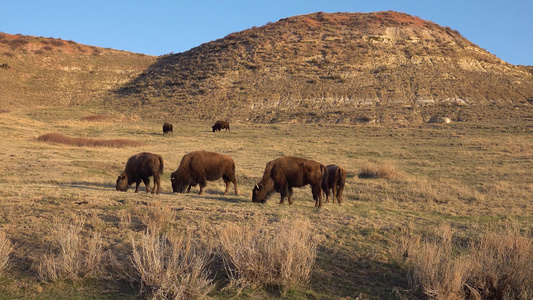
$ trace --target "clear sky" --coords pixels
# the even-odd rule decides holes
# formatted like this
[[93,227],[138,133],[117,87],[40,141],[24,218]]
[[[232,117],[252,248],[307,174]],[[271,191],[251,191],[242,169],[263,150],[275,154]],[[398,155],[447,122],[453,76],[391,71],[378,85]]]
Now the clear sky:
[[47,37],[59,38],[89,45],[154,55],[184,52],[203,43],[222,38],[230,33],[240,31],[291,16],[317,12],[367,12],[393,10],[410,14],[459,31],[465,37],[482,48],[512,64],[533,65],[533,0],[328,0],[173,0],[0,0],[0,32]]

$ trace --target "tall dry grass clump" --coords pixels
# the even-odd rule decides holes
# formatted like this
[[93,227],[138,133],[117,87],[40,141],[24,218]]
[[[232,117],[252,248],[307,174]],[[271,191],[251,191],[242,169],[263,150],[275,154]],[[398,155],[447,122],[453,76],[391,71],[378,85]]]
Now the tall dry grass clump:
[[400,180],[404,178],[404,175],[397,167],[393,162],[380,162],[373,160],[368,160],[359,171],[358,176],[359,178],[380,179]]
[[214,287],[207,268],[212,256],[212,251],[201,246],[193,241],[190,233],[179,233],[172,231],[160,235],[158,230],[148,229],[138,240],[132,239],[132,260],[136,275],[136,280],[140,282],[143,294],[153,299],[193,299],[204,298]]
[[53,221],[55,230],[53,234],[54,240],[57,244],[57,248],[55,253],[44,254],[38,266],[38,273],[41,280],[47,282],[62,279],[78,280],[82,278],[95,277],[99,275],[102,268],[101,262],[103,257],[102,240],[100,232],[93,232],[91,238],[85,239],[81,233],[85,220],[83,217],[77,217],[70,223],[60,222],[57,218]]
[[419,235],[406,234],[399,237],[396,252],[396,257],[404,267],[408,269],[413,288],[419,288],[431,299],[532,299],[533,293],[533,242],[531,237],[524,236],[515,231],[508,231],[499,233],[489,232],[482,235],[480,241],[471,243],[465,247],[454,246],[451,239],[454,234],[448,225],[444,225],[439,238],[432,240],[424,239]]
[[510,229],[502,233],[490,232],[483,235],[478,243],[472,243],[470,247],[472,254],[472,259],[475,267],[467,283],[473,288],[473,293],[477,299],[533,299],[533,238],[521,235],[517,230]]
[[74,138],[55,133],[50,133],[39,136],[36,141],[51,143],[54,144],[63,144],[72,146],[83,147],[111,147],[115,148],[128,147],[135,147],[144,145],[144,143],[140,142],[122,139],[106,140],[100,139],[78,138]]
[[464,299],[466,295],[464,289],[466,281],[473,267],[471,261],[466,257],[455,257],[452,241],[453,232],[449,225],[445,225],[441,228],[440,237],[434,240],[423,240],[421,236],[417,235],[406,235],[399,238],[397,257],[402,260],[405,265],[410,271],[411,286],[416,287],[420,287],[425,294],[431,299]]
[[311,224],[308,220],[297,219],[293,220],[283,219],[269,227],[264,217],[260,217],[247,224],[239,224],[231,223],[219,228],[222,256],[225,262],[227,271],[231,280],[230,286],[250,287],[255,288],[261,286],[279,286],[285,294],[288,288],[304,284],[309,281],[311,271],[316,259],[316,253],[318,241],[313,234]]
[[6,236],[5,232],[1,231],[0,232],[0,275],[3,275],[5,271],[9,265],[9,260],[10,254],[14,251],[14,247],[10,240]]

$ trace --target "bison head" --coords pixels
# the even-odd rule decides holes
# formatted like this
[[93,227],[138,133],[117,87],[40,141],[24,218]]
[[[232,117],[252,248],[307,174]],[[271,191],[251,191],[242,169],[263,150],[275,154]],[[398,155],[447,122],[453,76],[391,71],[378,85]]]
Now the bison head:
[[189,182],[179,169],[178,171],[175,172],[171,174],[171,181],[173,192],[184,193],[189,184]]
[[252,201],[255,203],[265,203],[268,195],[267,191],[262,183],[260,183],[255,185],[253,190],[252,197]]
[[127,191],[129,184],[126,172],[124,172],[117,178],[116,185],[116,190],[121,191]]

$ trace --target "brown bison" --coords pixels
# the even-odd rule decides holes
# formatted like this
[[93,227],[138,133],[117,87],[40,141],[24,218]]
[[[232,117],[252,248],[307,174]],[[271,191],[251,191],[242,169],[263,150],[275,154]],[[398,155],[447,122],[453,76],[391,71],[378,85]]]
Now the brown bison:
[[345,184],[346,178],[346,172],[343,168],[336,165],[327,165],[328,176],[326,194],[326,202],[329,202],[330,190],[332,190],[332,195],[333,199],[332,202],[335,203],[335,198],[339,204],[342,202],[342,196]]
[[222,178],[226,184],[225,195],[229,192],[230,181],[234,186],[236,196],[238,192],[235,174],[235,164],[233,160],[230,156],[213,152],[205,151],[195,151],[184,155],[177,170],[171,174],[171,180],[173,192],[183,193],[187,187],[187,194],[193,186],[199,184],[200,188],[198,195],[201,195],[208,181],[214,181]]
[[164,123],[163,126],[163,134],[166,134],[173,133],[173,125],[170,123]]
[[315,161],[307,159],[287,156],[284,156],[267,163],[262,180],[253,188],[252,202],[264,203],[268,197],[275,191],[281,194],[280,204],[284,203],[284,199],[287,195],[289,204],[293,203],[292,197],[293,187],[302,187],[308,184],[311,185],[313,197],[315,201],[315,207],[321,207],[322,203],[322,191],[326,189],[327,179],[327,170],[325,166]]
[[127,191],[128,187],[134,182],[136,183],[136,187],[135,192],[138,192],[140,182],[143,181],[146,187],[146,192],[149,193],[150,176],[153,176],[154,180],[154,186],[152,190],[152,195],[155,191],[158,195],[160,191],[160,178],[163,173],[164,162],[162,157],[156,154],[144,152],[130,157],[127,162],[124,172],[117,178],[116,185],[116,190],[123,191]]
[[219,120],[215,122],[215,123],[212,127],[213,132],[217,131],[221,131],[221,129],[226,129],[226,133],[229,129],[230,132],[230,128],[229,123],[230,122],[226,121]]

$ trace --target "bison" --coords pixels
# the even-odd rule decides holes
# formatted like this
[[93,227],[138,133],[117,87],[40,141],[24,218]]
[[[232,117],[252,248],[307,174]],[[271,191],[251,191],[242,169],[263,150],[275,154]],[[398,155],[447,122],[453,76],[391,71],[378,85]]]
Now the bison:
[[284,199],[287,195],[289,204],[293,204],[292,195],[293,187],[302,187],[308,184],[311,185],[313,197],[315,201],[315,207],[322,207],[322,191],[326,189],[327,181],[327,170],[325,166],[315,161],[298,157],[284,156],[271,161],[267,163],[262,180],[253,188],[252,201],[256,203],[265,203],[267,198],[275,191],[281,194],[280,204],[284,203]]
[[230,122],[226,121],[219,120],[215,122],[215,123],[212,127],[213,132],[217,131],[221,131],[221,129],[226,129],[226,133],[229,129],[230,132],[230,128],[229,123]]
[[335,203],[335,198],[339,204],[342,202],[342,196],[346,179],[346,172],[343,168],[336,165],[327,165],[328,176],[326,194],[326,202],[329,202],[330,189],[332,192],[333,201],[331,202]]
[[234,186],[236,195],[239,195],[236,181],[235,170],[235,164],[233,160],[230,156],[223,154],[201,150],[192,152],[184,155],[177,170],[171,174],[171,180],[173,192],[183,193],[187,187],[187,194],[193,186],[200,185],[199,195],[203,194],[203,189],[206,185],[207,181],[214,181],[222,178],[226,184],[225,195],[229,192],[230,181]]
[[170,123],[164,123],[163,126],[163,134],[166,134],[173,133],[173,125]]
[[129,158],[124,171],[117,179],[116,184],[116,190],[121,191],[127,191],[128,187],[134,182],[136,183],[136,187],[135,192],[138,192],[140,182],[143,181],[146,187],[146,192],[149,193],[150,176],[153,176],[154,180],[154,186],[152,190],[152,195],[155,191],[158,195],[160,191],[160,178],[163,173],[164,162],[162,157],[156,154],[144,152],[135,155]]

